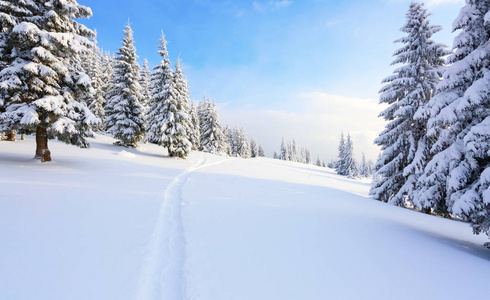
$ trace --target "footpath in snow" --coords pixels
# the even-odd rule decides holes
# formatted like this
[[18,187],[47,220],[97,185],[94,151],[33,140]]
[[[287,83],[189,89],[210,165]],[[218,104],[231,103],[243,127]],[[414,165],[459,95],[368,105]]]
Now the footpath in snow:
[[45,164],[32,160],[35,147],[33,138],[16,142],[0,142],[0,299],[121,299],[223,300],[322,299],[487,299],[486,285],[490,274],[490,251],[481,246],[486,240],[484,236],[473,236],[468,224],[429,216],[374,201],[367,196],[368,183],[347,179],[336,175],[329,169],[262,158],[250,159],[227,158],[195,152],[185,161],[166,157],[161,147],[147,144],[136,150],[113,146],[111,137],[98,136],[92,142],[92,150],[82,149],[52,141],[50,145],[54,162]]

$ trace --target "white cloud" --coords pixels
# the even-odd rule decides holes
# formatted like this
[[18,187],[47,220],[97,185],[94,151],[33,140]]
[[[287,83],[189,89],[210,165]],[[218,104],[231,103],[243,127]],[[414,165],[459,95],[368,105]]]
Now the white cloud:
[[258,1],[254,1],[252,5],[253,5],[254,9],[260,12],[274,11],[283,8],[290,6],[292,3],[292,1],[284,0],[280,1],[272,1],[266,2]]
[[349,97],[316,92],[302,93],[296,97],[296,108],[293,112],[284,109],[260,110],[249,107],[231,108],[224,104],[219,105],[220,118],[222,123],[245,128],[249,135],[255,137],[263,145],[267,155],[272,156],[273,152],[279,149],[281,138],[290,139],[295,139],[298,145],[306,147],[311,150],[314,156],[318,155],[327,161],[336,156],[340,133],[350,133],[354,142],[354,151],[359,160],[363,151],[368,158],[375,160],[379,152],[379,147],[373,144],[373,141],[383,129],[385,124],[383,120],[376,117],[383,108],[374,100]]

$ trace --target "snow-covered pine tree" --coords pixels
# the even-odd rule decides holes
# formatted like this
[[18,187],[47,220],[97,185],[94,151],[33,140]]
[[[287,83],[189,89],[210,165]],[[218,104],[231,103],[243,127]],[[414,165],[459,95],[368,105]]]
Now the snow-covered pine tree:
[[246,132],[242,127],[240,130],[237,130],[237,155],[243,158],[249,158],[250,156],[250,152],[251,152]]
[[200,126],[198,114],[196,105],[194,101],[191,101],[189,114],[190,118],[191,130],[189,136],[189,141],[191,142],[192,146],[192,150],[199,150],[200,148]]
[[238,145],[237,128],[229,128],[227,125],[224,129],[224,132],[227,138],[229,146],[230,146],[230,153],[227,153],[231,156],[232,156],[236,157],[238,152]]
[[368,163],[366,160],[365,153],[362,153],[362,156],[361,161],[359,167],[359,176],[365,178],[369,177],[371,176],[369,168]]
[[490,0],[468,0],[453,24],[453,30],[461,30],[454,40],[453,47],[455,51],[448,59],[449,66],[444,73],[442,82],[437,86],[437,93],[430,101],[428,107],[430,115],[428,126],[428,136],[435,139],[431,152],[433,156],[425,169],[425,173],[419,180],[422,188],[419,194],[420,202],[415,204],[420,208],[432,208],[437,213],[444,214],[446,208],[454,215],[470,221],[475,233],[485,233],[490,236],[490,96]]
[[8,57],[0,71],[0,87],[5,110],[0,116],[0,131],[11,130],[18,130],[22,133],[36,133],[36,157],[43,161],[51,161],[51,156],[48,147],[48,138],[57,138],[64,142],[82,147],[90,147],[86,138],[93,135],[91,127],[100,122],[90,111],[83,100],[92,97],[90,79],[83,70],[80,56],[88,53],[92,43],[89,38],[93,36],[93,32],[74,19],[87,18],[92,15],[90,8],[80,5],[74,0],[64,1],[0,1],[0,21],[11,30],[2,42],[4,57]]
[[321,166],[322,164],[319,156],[317,156],[316,166],[317,164],[317,166]]
[[223,126],[223,133],[227,141],[226,146],[225,144],[225,149],[224,153],[228,156],[233,157],[231,156],[236,156],[236,152],[234,155],[232,148],[233,139],[232,134],[229,130],[233,131],[233,129],[230,129],[227,124],[224,128]]
[[205,96],[200,102],[198,107],[198,111],[200,126],[201,146],[203,151],[215,154],[226,154],[226,150],[228,143],[226,136],[224,135],[224,131],[220,124],[218,114],[215,103]]
[[257,157],[258,157],[258,148],[257,141],[252,136],[250,143],[250,157],[254,158]]
[[171,156],[177,156],[181,158],[187,157],[192,148],[192,144],[190,140],[190,136],[193,129],[192,121],[189,115],[189,111],[190,93],[188,89],[186,76],[185,77],[181,68],[180,59],[178,59],[175,65],[175,70],[173,79],[176,92],[176,100],[175,104],[169,106],[169,120],[173,119],[174,124],[172,125],[174,129],[168,129],[169,143],[173,149],[169,152]]
[[298,150],[297,145],[294,139],[293,139],[291,147],[291,161],[298,162],[299,160],[298,154]]
[[274,151],[273,155],[273,159],[281,159],[279,153],[276,151]]
[[306,148],[302,147],[300,149],[299,162],[304,163],[306,163]]
[[405,37],[395,41],[404,44],[402,48],[395,51],[392,65],[404,64],[395,70],[394,74],[382,80],[385,85],[380,91],[380,104],[389,104],[390,106],[379,115],[389,122],[384,130],[374,142],[381,147],[382,154],[376,164],[377,176],[380,180],[373,183],[370,193],[375,199],[401,206],[414,202],[417,180],[422,175],[429,149],[426,133],[427,116],[425,107],[432,96],[436,85],[440,81],[441,73],[441,68],[444,64],[444,56],[449,54],[444,45],[434,42],[431,38],[433,34],[441,30],[440,26],[430,25],[429,16],[423,4],[412,2],[406,15],[406,21],[401,31],[407,33]]
[[285,142],[284,137],[282,137],[282,139],[279,154],[279,159],[283,160],[287,160],[287,146]]
[[146,112],[149,108],[149,103],[152,96],[151,91],[151,71],[149,70],[148,63],[147,59],[145,58],[143,66],[141,70],[140,79],[140,85],[142,89],[143,100],[141,102],[144,109]]
[[180,67],[180,63],[177,61],[175,73],[171,68],[164,34],[162,33],[160,49],[158,52],[161,56],[162,60],[160,64],[154,68],[154,72],[152,78],[152,97],[150,101],[150,107],[147,113],[147,123],[148,129],[147,140],[167,148],[169,155],[184,158],[189,154],[192,146],[188,138],[188,134],[190,131],[190,119],[188,115],[189,107],[188,108],[189,94],[187,88],[187,84]]
[[[12,33],[12,29],[18,22],[20,17],[27,16],[24,14],[28,13],[28,10],[18,10],[13,2],[4,2],[0,4],[0,71],[6,67],[9,60],[10,45],[8,43],[9,37]],[[8,130],[4,132],[0,131],[0,140],[15,141],[15,130]],[[0,89],[0,114],[5,113],[5,108],[4,104],[6,96],[6,92]]]
[[[109,92],[111,91],[114,72],[115,59],[111,56],[109,52],[106,52],[103,57],[101,57],[102,80],[103,82],[102,91],[102,95],[105,100],[109,99]],[[110,108],[105,105],[104,107],[106,112]],[[105,104],[107,104],[107,100],[106,102]]]
[[263,145],[259,145],[258,152],[258,157],[265,157],[265,152],[262,146]]
[[94,127],[94,130],[101,131],[103,127],[103,123],[105,119],[105,115],[104,106],[106,101],[103,95],[104,78],[103,73],[101,60],[103,55],[97,45],[97,33],[95,30],[93,40],[94,46],[91,51],[87,56],[90,63],[88,74],[91,80],[92,86],[94,90],[94,97],[86,100],[90,100],[90,103],[87,104],[92,113],[100,119],[101,123]]
[[288,161],[292,161],[293,159],[293,148],[291,140],[290,142],[289,140],[286,144],[286,160]]
[[347,175],[352,178],[358,177],[359,175],[359,170],[358,165],[354,157],[353,152],[353,143],[350,134],[348,134],[347,137],[345,144],[344,155],[344,165],[346,168]]
[[133,36],[133,32],[129,24],[127,24],[124,31],[123,45],[116,53],[116,62],[112,82],[112,87],[108,94],[106,116],[106,129],[110,133],[118,140],[115,144],[127,147],[137,147],[139,142],[145,135],[143,107],[140,102],[142,98],[141,87],[139,83],[140,75],[140,67],[136,60],[138,58],[134,45]]
[[306,164],[310,164],[312,163],[312,159],[310,150],[306,149],[305,156],[305,162]]
[[340,175],[346,175],[349,173],[348,172],[345,160],[346,160],[345,155],[346,157],[345,140],[343,132],[341,132],[340,140],[338,148],[338,157],[337,162],[335,166],[336,172]]

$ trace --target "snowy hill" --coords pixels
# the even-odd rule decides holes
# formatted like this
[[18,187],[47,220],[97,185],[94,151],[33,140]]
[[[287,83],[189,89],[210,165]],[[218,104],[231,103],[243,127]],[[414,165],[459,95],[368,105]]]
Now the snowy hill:
[[473,236],[468,224],[425,215],[372,200],[367,195],[369,184],[337,176],[329,169],[262,158],[249,159],[225,158],[194,151],[186,161],[163,156],[163,148],[147,144],[136,150],[113,146],[110,137],[96,136],[89,151],[53,141],[49,144],[54,162],[44,164],[32,160],[36,143],[31,136],[24,141],[0,143],[0,299],[19,300],[172,299],[228,300],[347,299],[488,299],[486,287],[490,276],[490,251],[481,246],[487,239],[483,236]]

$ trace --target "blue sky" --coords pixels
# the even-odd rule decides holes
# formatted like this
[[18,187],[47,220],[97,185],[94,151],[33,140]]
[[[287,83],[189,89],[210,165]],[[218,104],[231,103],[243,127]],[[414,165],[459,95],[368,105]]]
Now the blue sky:
[[[130,20],[134,32],[135,44],[141,63],[146,57],[151,65],[159,64],[160,58],[156,52],[161,31],[167,36],[170,58],[173,63],[180,56],[193,98],[199,101],[205,92],[219,104],[222,123],[243,127],[263,144],[268,155],[278,148],[282,135],[287,139],[295,138],[299,144],[307,147],[327,160],[335,156],[340,131],[350,132],[354,139],[356,154],[366,152],[368,157],[375,159],[379,150],[371,142],[385,124],[376,115],[383,109],[376,104],[382,79],[392,73],[392,54],[398,46],[392,42],[403,35],[400,31],[409,2],[404,0],[360,0],[344,1],[322,0],[252,0],[248,1],[214,0],[143,0],[139,1],[121,0],[117,1],[79,0],[80,4],[91,7],[94,15],[91,19],[82,22],[99,32],[99,46],[114,53],[120,47],[124,26]],[[427,8],[432,12],[431,23],[443,26],[444,30],[433,37],[437,41],[452,45],[451,25],[463,4],[463,0],[426,0]]]

